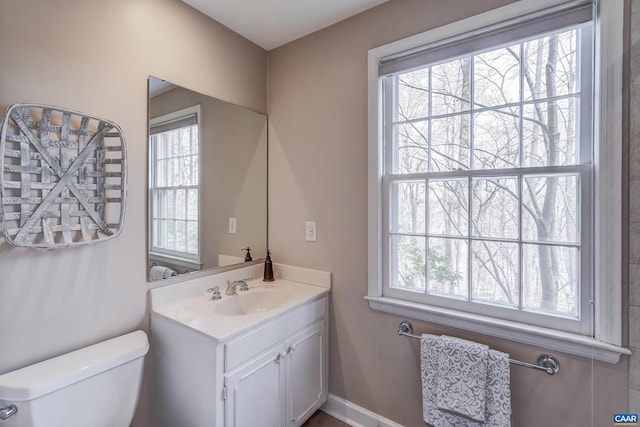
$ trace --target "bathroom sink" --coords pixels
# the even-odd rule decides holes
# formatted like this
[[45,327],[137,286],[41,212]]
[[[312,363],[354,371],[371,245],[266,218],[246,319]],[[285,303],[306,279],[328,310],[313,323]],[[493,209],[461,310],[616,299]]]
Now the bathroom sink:
[[226,297],[216,304],[214,311],[219,314],[223,315],[232,316],[242,315],[258,313],[269,311],[279,307],[289,299],[289,294],[280,290],[270,289],[257,289],[244,292],[241,292],[236,295]]

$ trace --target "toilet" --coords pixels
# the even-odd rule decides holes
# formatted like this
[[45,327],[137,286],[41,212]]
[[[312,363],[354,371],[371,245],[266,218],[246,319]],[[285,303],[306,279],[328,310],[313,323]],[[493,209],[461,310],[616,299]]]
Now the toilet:
[[10,372],[0,375],[0,427],[129,427],[135,412],[141,387],[144,362],[144,357],[149,348],[147,336],[142,330],[130,333]]

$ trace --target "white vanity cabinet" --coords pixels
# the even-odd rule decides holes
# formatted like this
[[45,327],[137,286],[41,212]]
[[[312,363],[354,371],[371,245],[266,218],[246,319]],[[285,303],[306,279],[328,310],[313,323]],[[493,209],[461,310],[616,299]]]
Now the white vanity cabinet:
[[326,346],[325,321],[321,320],[312,326],[292,336],[283,342],[261,353],[239,367],[225,375],[225,426],[230,427],[259,426],[268,427],[299,426],[326,401],[327,394],[326,383]]
[[218,302],[210,300],[205,290],[199,291],[202,296],[164,304],[151,309],[152,376],[152,426],[159,427],[295,427],[302,425],[328,398],[328,289],[280,280],[273,284],[252,287],[246,294],[253,292],[257,295],[266,289],[287,291],[290,296],[283,308],[257,314],[221,316],[215,313]]

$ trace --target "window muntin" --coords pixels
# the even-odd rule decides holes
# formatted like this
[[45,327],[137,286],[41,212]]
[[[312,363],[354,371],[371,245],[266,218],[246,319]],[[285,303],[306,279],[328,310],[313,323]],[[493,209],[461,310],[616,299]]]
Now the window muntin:
[[150,232],[151,252],[199,262],[200,257],[199,248],[199,129],[197,122],[197,116],[193,116],[192,120],[179,119],[157,124],[157,128],[161,131],[150,135],[151,164],[150,171],[151,223]]
[[403,72],[383,77],[385,154],[383,185],[385,189],[383,251],[386,260],[383,284],[383,295],[475,312],[579,332],[591,317],[585,300],[591,293],[590,251],[584,248],[590,244],[591,213],[585,200],[591,200],[592,151],[590,106],[591,44],[591,24],[586,23]]

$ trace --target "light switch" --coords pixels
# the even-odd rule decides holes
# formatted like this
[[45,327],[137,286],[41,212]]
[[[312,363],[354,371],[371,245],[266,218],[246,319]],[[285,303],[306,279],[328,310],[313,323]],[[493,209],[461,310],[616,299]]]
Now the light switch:
[[230,217],[229,220],[229,233],[232,234],[236,234],[237,229],[236,228],[236,218],[234,217]]
[[316,242],[317,240],[316,227],[316,221],[307,221],[305,225],[306,225],[306,241]]

